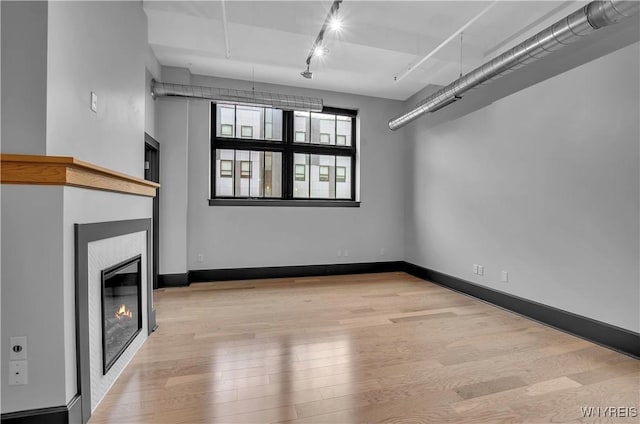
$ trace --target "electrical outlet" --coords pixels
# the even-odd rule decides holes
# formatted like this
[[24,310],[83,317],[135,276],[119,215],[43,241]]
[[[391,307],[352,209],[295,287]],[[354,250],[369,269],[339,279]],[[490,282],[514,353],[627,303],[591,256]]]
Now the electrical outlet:
[[507,283],[508,281],[508,272],[503,270],[501,278],[502,282]]
[[478,265],[478,274],[482,276],[483,274],[484,276],[484,267],[482,265]]
[[98,97],[96,93],[92,91],[91,92],[91,100],[90,107],[93,112],[97,113],[98,101]]
[[348,249],[344,249],[344,256],[347,257],[349,256],[349,251]]
[[200,252],[197,256],[197,262],[203,262],[204,258],[203,254],[201,253]]
[[385,248],[381,248],[380,251],[380,256],[384,256],[386,252],[385,253]]
[[27,384],[28,380],[27,362],[25,359],[20,361],[9,361],[9,368],[8,385],[23,385]]
[[474,274],[478,274],[478,264],[474,264],[473,266],[473,270]]
[[10,360],[12,361],[23,360],[27,359],[27,336],[20,336],[18,337],[10,337]]
[[342,251],[343,250],[339,249],[337,251],[337,257],[341,257],[342,255]]

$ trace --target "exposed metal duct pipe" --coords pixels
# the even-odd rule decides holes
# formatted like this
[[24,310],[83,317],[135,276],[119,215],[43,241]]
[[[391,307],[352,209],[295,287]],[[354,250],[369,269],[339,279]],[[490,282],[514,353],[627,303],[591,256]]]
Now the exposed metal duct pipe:
[[317,112],[321,112],[323,108],[323,103],[322,99],[254,91],[239,90],[201,86],[195,86],[178,84],[162,83],[152,80],[151,92],[153,99],[163,96],[167,96],[210,100],[220,102],[237,103],[268,106],[288,110],[296,110]]
[[427,113],[435,111],[461,98],[462,94],[479,85],[492,79],[520,68],[563,47],[568,44],[572,43],[602,27],[614,24],[627,17],[635,15],[640,11],[640,1],[624,1],[610,0],[608,1],[594,1],[550,26],[511,49],[456,80],[420,102],[413,109],[394,118],[389,121],[389,129],[394,130],[400,128]]

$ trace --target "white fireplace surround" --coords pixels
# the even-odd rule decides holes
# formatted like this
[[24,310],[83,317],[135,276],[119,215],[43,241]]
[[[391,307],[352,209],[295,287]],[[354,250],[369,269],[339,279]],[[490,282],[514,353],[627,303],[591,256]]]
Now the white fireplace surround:
[[[138,232],[99,240],[88,243],[88,273],[87,277],[88,289],[89,364],[91,377],[91,412],[95,409],[146,339],[148,334],[147,299],[148,278],[147,255],[147,235],[145,231]],[[141,256],[141,291],[142,307],[140,311],[142,315],[142,329],[105,375],[103,375],[102,338],[101,285],[102,287],[101,271],[140,254]]]

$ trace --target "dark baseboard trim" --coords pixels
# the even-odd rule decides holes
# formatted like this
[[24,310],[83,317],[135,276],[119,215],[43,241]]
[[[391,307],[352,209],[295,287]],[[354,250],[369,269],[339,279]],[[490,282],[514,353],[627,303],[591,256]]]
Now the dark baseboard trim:
[[175,287],[181,287],[189,285],[189,273],[181,273],[177,274],[158,274],[158,288]]
[[636,358],[640,359],[640,334],[621,328],[526,299],[478,285],[468,281],[442,273],[405,262],[404,271],[414,276],[471,296],[516,313],[563,331]]
[[403,262],[399,261],[392,262],[355,263],[345,264],[312,265],[294,266],[265,267],[247,268],[220,269],[204,270],[193,270],[189,272],[189,283],[216,281],[279,278],[288,278],[322,276],[367,273],[393,272],[402,270]]
[[7,413],[1,415],[0,420],[2,424],[40,424],[44,423],[51,424],[73,424],[82,423],[80,395],[76,395],[66,406],[44,408]]

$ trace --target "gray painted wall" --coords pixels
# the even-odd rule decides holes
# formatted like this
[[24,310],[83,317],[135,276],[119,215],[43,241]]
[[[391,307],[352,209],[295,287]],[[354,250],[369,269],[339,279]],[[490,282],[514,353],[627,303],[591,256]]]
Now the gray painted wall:
[[47,2],[27,2],[1,1],[0,6],[2,10],[1,33],[1,44],[2,66],[1,70],[2,100],[1,134],[2,144],[2,152],[7,153],[42,154],[46,152],[46,137],[47,57],[47,30],[48,8]]
[[[145,117],[145,66],[147,50],[146,17],[139,2],[53,2],[49,3],[47,115],[47,154],[74,156],[86,161],[138,177],[143,177],[144,143]],[[90,91],[98,94],[98,112],[90,111]]]
[[[187,187],[188,183],[188,139],[189,101],[177,99],[161,98],[156,101],[157,125],[157,139],[161,145],[160,156],[160,179],[161,185],[160,192],[159,249],[159,274],[183,273],[187,271],[186,255],[187,249],[187,219],[188,197]],[[162,67],[162,81],[185,84],[189,84],[190,76],[188,70],[176,68]]]
[[161,66],[155,56],[149,45],[147,45],[145,59],[145,87],[144,91],[145,105],[145,132],[155,138],[156,136],[156,123],[155,119],[156,115],[155,106],[156,103],[151,96],[151,85],[152,79],[161,80]]
[[[151,198],[70,187],[11,185],[3,185],[2,190],[2,343],[5,347],[10,337],[26,335],[28,339],[29,385],[8,387],[6,373],[1,373],[2,413],[31,409],[66,405],[76,393],[74,291],[74,224],[151,217]],[[50,155],[68,155],[138,177],[143,176],[145,116],[145,69],[149,67],[146,37],[146,17],[139,2],[51,2],[48,6],[48,16],[38,25],[44,25],[47,36],[47,62],[37,64],[46,77],[46,95],[40,97],[38,105],[46,109],[46,153]],[[98,114],[91,112],[89,107],[90,91],[98,92]],[[10,153],[37,153],[27,144]],[[3,354],[0,363],[1,370],[8,370],[8,356]],[[39,46],[23,46],[26,53]],[[20,2],[19,7],[30,8],[30,3]],[[3,132],[3,153],[7,141]],[[3,1],[2,10],[4,19],[5,5]]]
[[2,383],[0,391],[2,399],[2,413],[34,408],[63,405],[67,402],[65,391],[65,345],[63,312],[65,304],[63,286],[62,216],[63,212],[63,187],[2,185],[1,253],[2,257],[2,313],[1,326],[3,347],[8,346],[10,336],[28,336],[28,385],[8,386],[8,348],[1,351]]
[[[400,102],[375,98],[257,83],[256,90],[321,97],[328,106],[359,109],[360,113],[358,124],[359,148],[362,166],[359,172],[361,179],[361,208],[232,207],[224,206],[208,206],[210,178],[209,171],[210,153],[210,107],[207,101],[188,101],[188,130],[183,129],[186,100],[162,100],[158,106],[159,138],[163,148],[161,203],[161,273],[174,273],[197,269],[322,264],[400,260],[404,257],[403,225],[404,205],[402,153],[402,136],[387,129],[385,121],[399,110]],[[251,90],[251,82],[199,76],[193,76],[190,83]],[[167,154],[167,145],[181,144],[186,132],[189,146],[173,146],[173,154]],[[336,256],[339,249],[349,251],[349,256]],[[189,207],[186,221],[182,219],[185,204]],[[182,245],[183,241],[187,242],[186,257]],[[203,254],[203,262],[196,261],[199,254]],[[385,255],[380,255],[380,249],[385,249]],[[184,170],[189,174],[184,181]],[[168,215],[180,217],[171,220]],[[186,153],[189,163],[184,163]],[[176,109],[171,112],[163,108]]]
[[151,96],[150,91],[151,82],[154,77],[148,69],[147,69],[145,73],[145,87],[149,89],[145,93],[145,132],[149,134],[150,136],[155,138],[156,134],[155,109],[155,102]]
[[[453,120],[424,118],[405,128],[407,152],[406,261],[634,331],[640,330],[639,221],[639,80],[640,46],[636,43],[501,99],[481,109]],[[473,274],[473,263],[485,265],[485,276]],[[509,271],[509,283],[500,282],[501,270]]]

